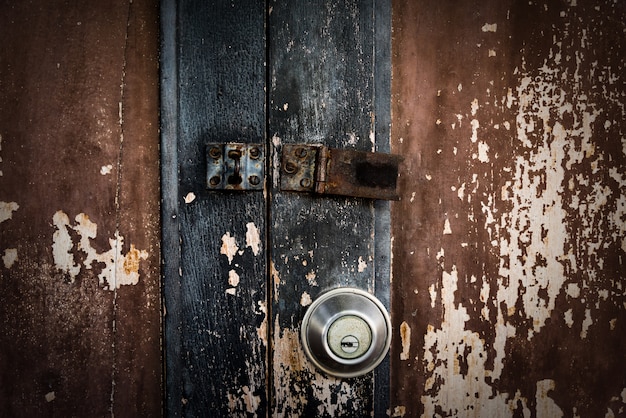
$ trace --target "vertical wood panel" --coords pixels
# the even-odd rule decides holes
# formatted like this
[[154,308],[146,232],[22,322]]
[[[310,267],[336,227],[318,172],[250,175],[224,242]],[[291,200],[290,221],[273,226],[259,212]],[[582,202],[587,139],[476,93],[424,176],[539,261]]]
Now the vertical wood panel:
[[3,40],[0,70],[0,325],[0,409],[6,416],[55,416],[158,415],[160,411],[160,334],[159,269],[157,88],[156,39],[157,11],[153,2],[142,1],[79,5],[56,1],[7,4],[0,5],[0,34]]
[[624,48],[625,6],[618,2],[466,2],[459,4],[431,1],[398,1],[394,3],[393,148],[406,156],[407,172],[401,177],[402,201],[393,208],[394,263],[392,300],[394,328],[400,335],[392,348],[392,415],[397,416],[618,416],[624,414],[626,323],[623,289],[626,221],[623,198],[626,182]]
[[[374,2],[311,2],[302,3],[271,2],[269,20],[270,62],[269,134],[274,153],[270,219],[273,346],[272,361],[272,410],[274,415],[331,416],[364,416],[374,412],[373,374],[351,379],[339,379],[321,374],[305,357],[299,337],[299,326],[307,306],[323,291],[342,286],[353,286],[374,292],[376,260],[376,230],[375,206],[369,200],[285,193],[278,190],[278,154],[285,143],[323,143],[332,147],[371,150],[386,143],[383,128],[381,138],[376,137],[375,78],[375,35]],[[385,206],[381,204],[379,213],[384,214]]]
[[[172,152],[176,146],[177,162],[165,156],[170,166],[163,169],[168,175],[164,197],[167,201],[168,232],[180,237],[167,244],[174,263],[180,250],[180,266],[166,269],[166,338],[168,346],[168,413],[174,416],[218,416],[256,414],[263,416],[267,408],[266,383],[266,309],[265,209],[263,192],[206,192],[205,144],[212,142],[265,143],[265,3],[249,1],[245,3],[185,1],[177,5],[175,22],[171,19],[172,3],[163,5],[168,12],[168,26],[164,26],[164,41],[171,49],[176,44],[176,58],[172,57],[173,50],[169,49],[161,81],[172,95],[166,97],[169,111],[163,114],[163,124],[169,128],[164,134],[164,152]],[[171,100],[176,100],[178,106],[171,105]]]

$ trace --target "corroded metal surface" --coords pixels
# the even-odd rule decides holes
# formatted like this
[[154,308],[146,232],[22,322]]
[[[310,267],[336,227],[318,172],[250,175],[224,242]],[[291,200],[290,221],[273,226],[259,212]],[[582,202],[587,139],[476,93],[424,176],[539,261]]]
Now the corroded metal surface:
[[159,416],[161,391],[158,192],[157,9],[152,1],[69,4],[58,1],[3,3],[0,7],[0,35],[4,41],[0,57],[0,304],[0,416],[102,416],[108,415]]
[[392,350],[392,416],[620,416],[626,412],[626,324],[624,287],[626,250],[625,169],[626,103],[624,26],[626,8],[622,2],[466,2],[462,3],[397,1],[394,5],[393,150],[406,156],[407,174],[401,176],[402,201],[394,207],[393,321],[397,338]]

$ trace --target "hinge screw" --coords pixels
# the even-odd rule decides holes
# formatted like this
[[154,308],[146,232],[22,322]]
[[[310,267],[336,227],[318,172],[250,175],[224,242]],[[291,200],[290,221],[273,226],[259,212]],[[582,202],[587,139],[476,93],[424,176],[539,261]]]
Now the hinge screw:
[[257,160],[260,156],[260,152],[259,148],[255,147],[251,149],[250,148],[249,154],[250,152],[250,158]]
[[212,176],[209,181],[211,186],[215,187],[221,183],[221,178],[218,176]]
[[290,161],[286,163],[284,167],[285,172],[289,174],[292,174],[296,172],[298,167],[297,166],[296,164]]
[[209,155],[214,159],[219,159],[221,156],[221,151],[219,147],[212,147],[209,151]]
[[295,154],[298,158],[305,158],[307,155],[307,151],[305,148],[301,147],[297,148],[296,147]]
[[304,178],[300,181],[300,185],[305,188],[309,188],[312,184],[312,183],[311,179],[307,178]]
[[258,176],[254,175],[250,176],[249,179],[250,184],[251,184],[255,186],[259,185],[260,182],[260,178]]

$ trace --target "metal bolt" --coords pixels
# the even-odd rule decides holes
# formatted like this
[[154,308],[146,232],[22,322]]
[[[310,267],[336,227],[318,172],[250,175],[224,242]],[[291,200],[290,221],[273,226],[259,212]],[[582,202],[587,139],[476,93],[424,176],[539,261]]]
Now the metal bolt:
[[212,147],[209,151],[209,155],[214,159],[219,159],[221,156],[221,149],[218,147]]
[[218,176],[212,176],[209,181],[210,185],[214,187],[220,184],[221,182],[221,178]]
[[311,179],[307,178],[304,178],[300,181],[300,185],[305,188],[309,188],[312,184],[312,183]]
[[295,155],[299,158],[305,158],[307,155],[307,151],[306,149],[302,147],[298,147],[295,151]]
[[250,158],[257,160],[260,156],[260,152],[259,148],[255,147],[254,147],[249,150]]
[[292,174],[296,172],[298,168],[296,164],[294,162],[290,161],[286,163],[284,167],[284,171],[289,174]]
[[254,175],[253,175],[249,177],[249,183],[255,186],[259,185],[260,181],[260,178],[258,176]]

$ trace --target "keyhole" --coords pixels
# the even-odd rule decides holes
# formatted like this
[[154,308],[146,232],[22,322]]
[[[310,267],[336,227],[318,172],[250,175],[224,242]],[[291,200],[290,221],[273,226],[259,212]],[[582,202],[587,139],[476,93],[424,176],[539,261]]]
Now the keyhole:
[[353,353],[358,349],[359,345],[359,341],[356,337],[351,335],[346,335],[348,336],[343,337],[341,341],[340,346],[343,352],[348,353],[348,354]]

